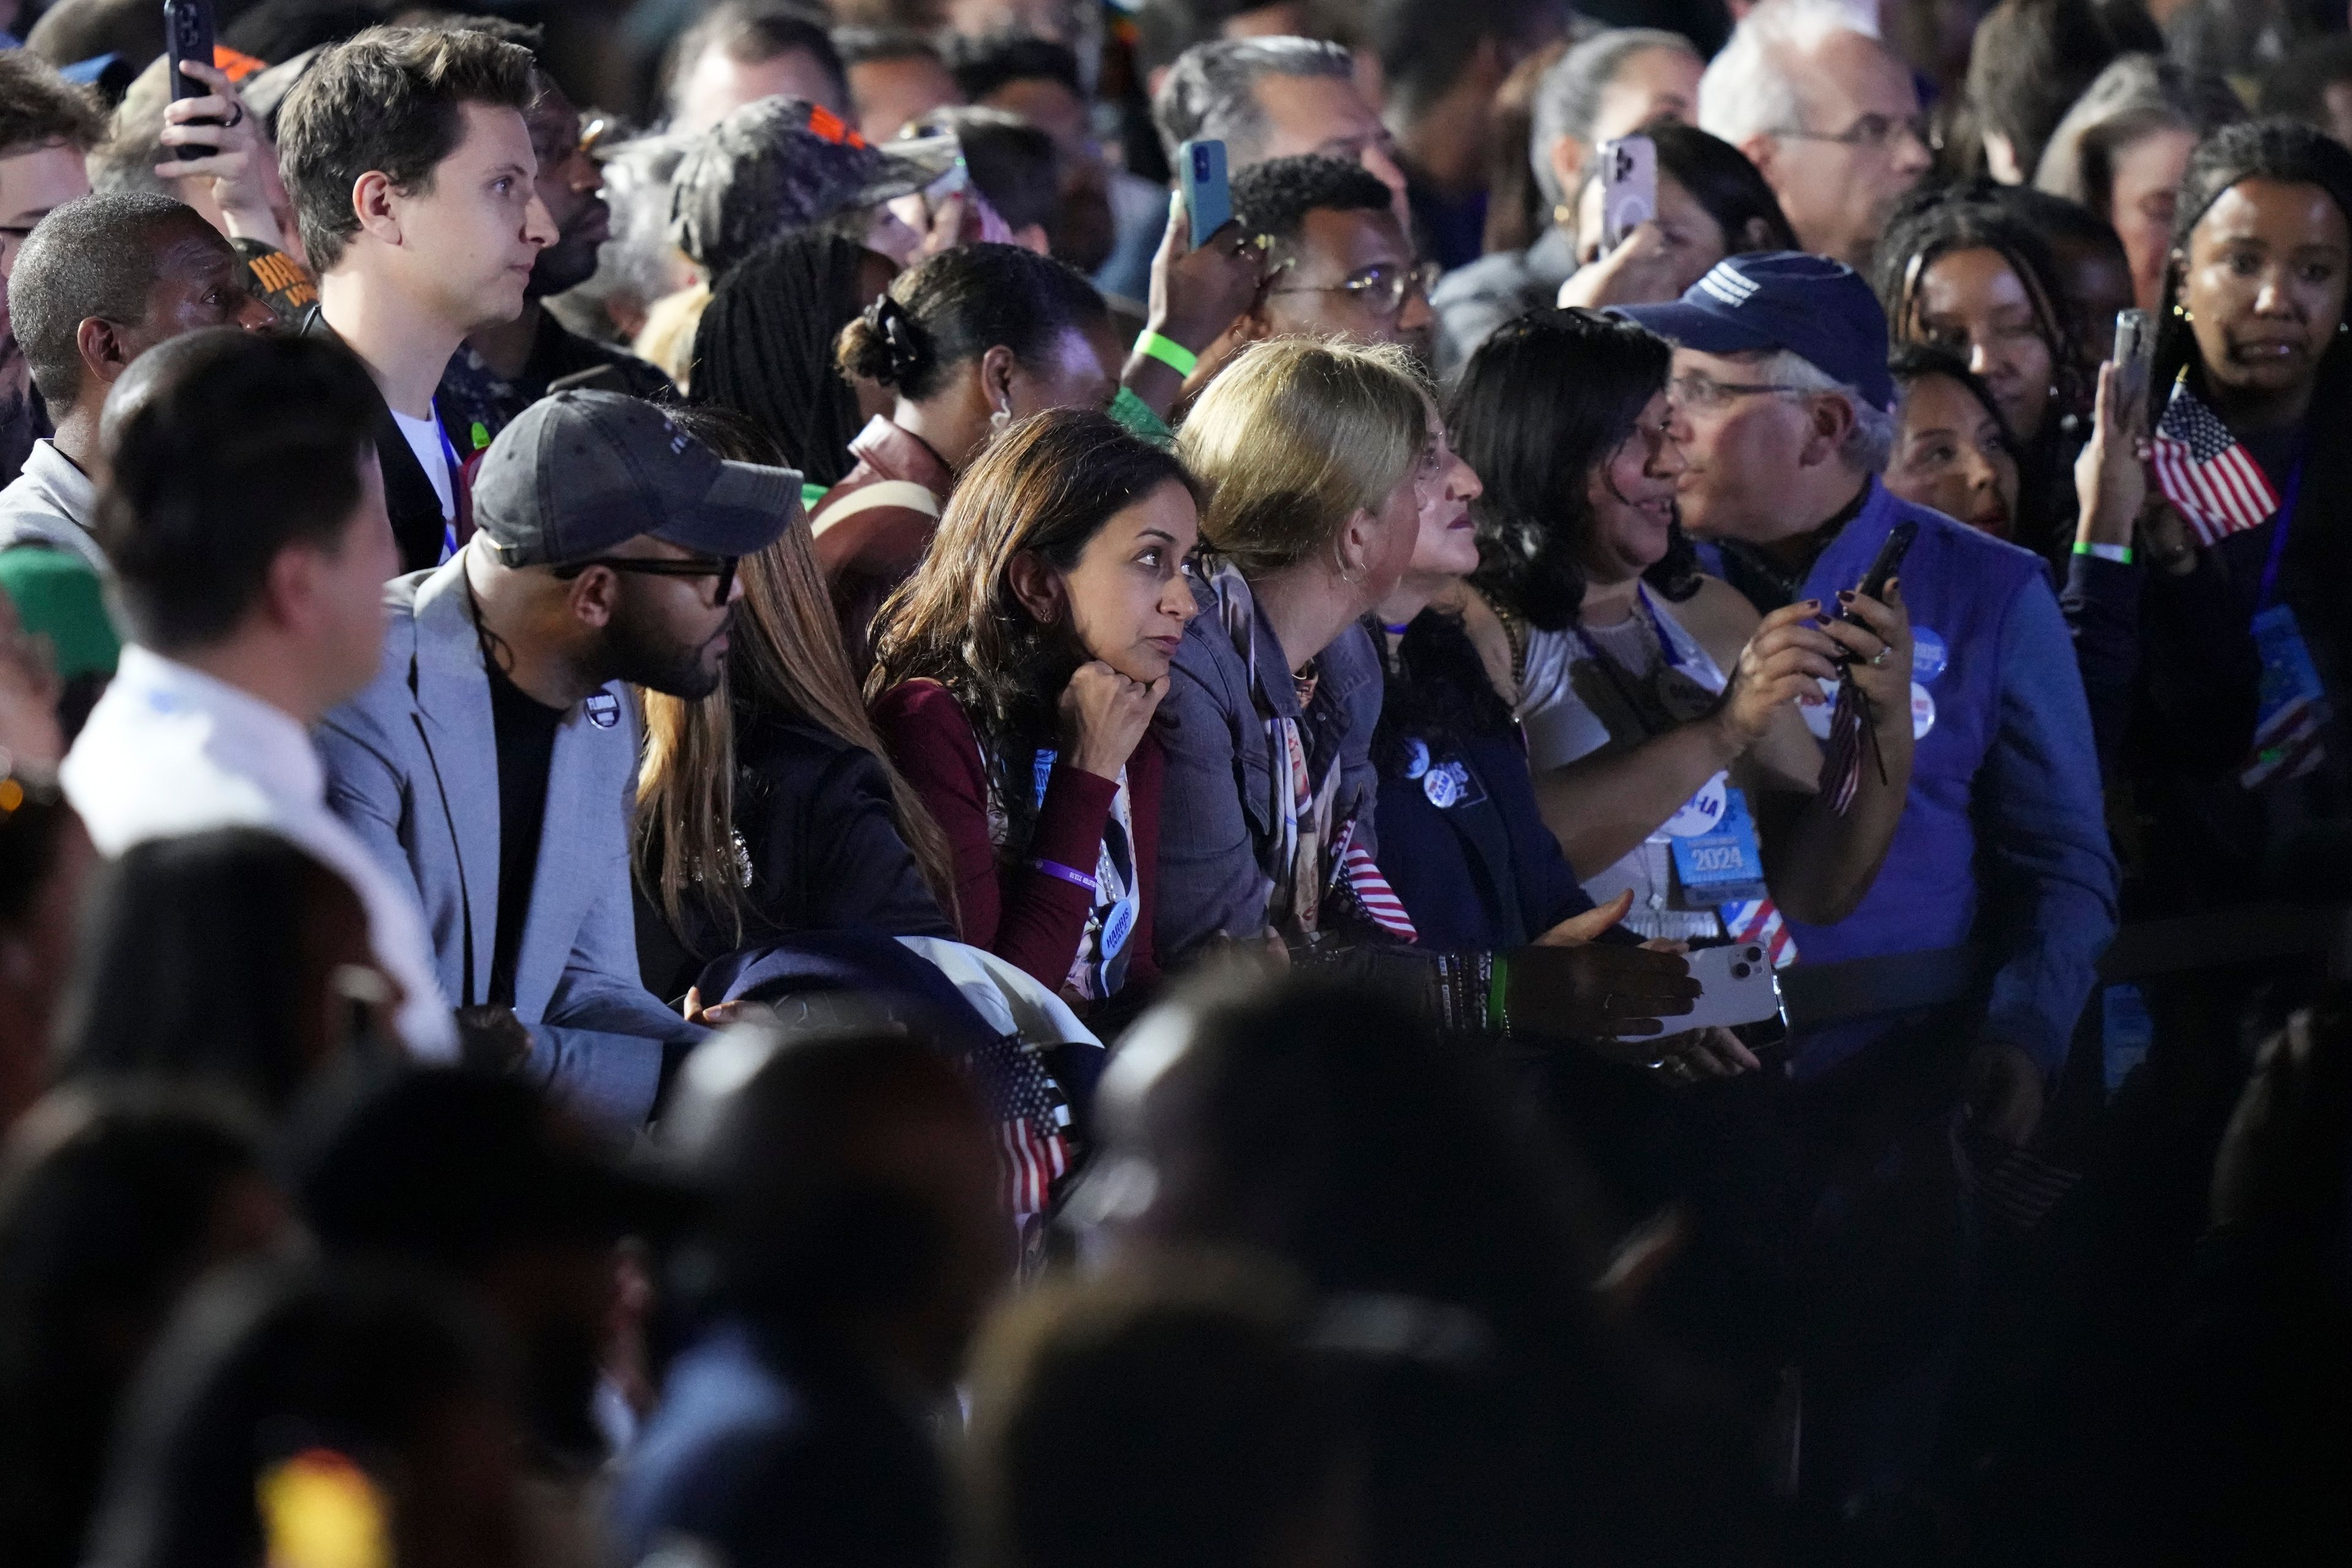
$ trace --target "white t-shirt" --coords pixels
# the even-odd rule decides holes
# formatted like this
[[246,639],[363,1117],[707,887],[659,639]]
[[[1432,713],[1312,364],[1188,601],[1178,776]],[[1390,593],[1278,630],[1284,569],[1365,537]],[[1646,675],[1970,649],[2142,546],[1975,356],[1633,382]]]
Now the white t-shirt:
[[443,433],[436,417],[414,418],[393,409],[393,417],[435,489],[445,521],[455,521],[456,514],[454,482]]

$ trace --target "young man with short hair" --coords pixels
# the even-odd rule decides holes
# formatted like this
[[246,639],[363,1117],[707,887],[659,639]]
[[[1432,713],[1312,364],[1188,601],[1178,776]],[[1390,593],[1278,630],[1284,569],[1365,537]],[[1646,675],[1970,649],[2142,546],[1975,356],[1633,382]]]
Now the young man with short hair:
[[94,537],[100,416],[108,390],[142,353],[173,337],[208,327],[235,326],[257,331],[275,320],[239,283],[239,260],[231,245],[194,209],[165,196],[123,191],[86,195],[54,211],[25,243],[7,287],[9,311],[27,366],[56,427],[53,437],[37,442],[18,478],[0,492],[0,550],[36,545],[69,552],[102,574],[110,568]]
[[509,1061],[608,1122],[633,1127],[650,1114],[666,1075],[705,1034],[646,991],[638,975],[632,909],[627,806],[638,760],[634,686],[691,700],[714,690],[725,661],[739,560],[772,543],[791,519],[799,477],[786,470],[722,461],[650,404],[614,393],[563,391],[530,405],[493,442],[474,479],[475,535],[447,564],[395,582],[387,652],[376,681],[328,718],[320,737],[334,805],[390,870],[412,883],[428,916],[440,982],[469,1026],[505,1027]]
[[[94,95],[64,79],[27,49],[0,50],[0,293],[4,293],[20,248],[35,226],[51,210],[90,191],[85,157],[106,135],[107,115]],[[37,434],[27,374],[4,301],[0,301],[0,483],[16,478]]]
[[398,1027],[413,1051],[445,1058],[455,1053],[456,1030],[436,982],[416,901],[327,807],[325,773],[307,731],[375,675],[383,645],[383,581],[396,564],[370,436],[375,400],[363,367],[333,342],[218,329],[183,335],[143,353],[117,382],[101,431],[111,477],[100,506],[97,538],[113,565],[130,646],[59,773],[66,792],[100,850],[112,856],[138,842],[236,825],[278,832],[342,876],[362,899],[377,962],[402,991]]
[[388,508],[404,569],[433,567],[456,550],[457,453],[437,420],[434,395],[453,355],[468,333],[520,317],[541,251],[559,237],[537,188],[537,161],[527,120],[538,86],[530,51],[475,31],[376,27],[323,51],[289,95],[279,115],[282,166],[321,299],[302,330],[336,335],[367,364],[385,405],[376,437]]

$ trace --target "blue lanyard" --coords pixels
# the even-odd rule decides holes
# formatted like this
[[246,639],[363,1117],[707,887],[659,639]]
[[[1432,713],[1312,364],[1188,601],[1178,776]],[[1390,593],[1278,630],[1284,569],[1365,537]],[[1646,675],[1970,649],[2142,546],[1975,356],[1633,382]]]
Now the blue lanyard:
[[2275,588],[2299,496],[2304,469],[2304,458],[2298,454],[2287,481],[2277,517],[2277,523],[2260,583],[2254,614],[2258,616],[2269,606]]
[[452,510],[450,518],[445,521],[441,555],[444,563],[457,552],[456,525],[461,466],[451,440],[439,417],[436,400],[428,405],[429,415],[445,457],[445,464],[450,487]]

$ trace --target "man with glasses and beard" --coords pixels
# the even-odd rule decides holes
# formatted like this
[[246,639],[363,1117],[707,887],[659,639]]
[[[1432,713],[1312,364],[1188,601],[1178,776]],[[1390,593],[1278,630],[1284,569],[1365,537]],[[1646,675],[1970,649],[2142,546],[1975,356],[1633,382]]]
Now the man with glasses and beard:
[[635,961],[625,815],[638,753],[635,709],[625,683],[691,700],[713,691],[725,663],[739,559],[772,544],[790,520],[800,480],[793,471],[721,460],[647,402],[603,391],[566,391],[530,405],[490,445],[473,488],[476,535],[445,565],[393,583],[389,639],[381,676],[357,698],[330,714],[320,732],[332,804],[383,860],[413,880],[425,911],[442,988],[458,1005],[472,1055],[553,1086],[581,1109],[622,1126],[643,1121],[677,1062],[705,1035],[642,988]]

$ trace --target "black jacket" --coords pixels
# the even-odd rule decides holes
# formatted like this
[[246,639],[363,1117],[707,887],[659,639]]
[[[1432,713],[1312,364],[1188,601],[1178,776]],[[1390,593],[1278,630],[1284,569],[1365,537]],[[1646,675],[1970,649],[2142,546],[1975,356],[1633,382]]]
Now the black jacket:
[[751,875],[746,896],[751,912],[737,934],[689,902],[684,931],[672,931],[640,889],[638,910],[639,957],[646,986],[664,997],[680,995],[708,962],[732,951],[822,931],[863,931],[886,935],[956,936],[956,931],[940,911],[898,829],[895,804],[881,763],[872,754],[807,719],[752,710],[740,701],[736,707],[736,772],[733,824]]
[[[378,390],[374,436],[392,531],[400,552],[402,573],[433,569],[440,563],[446,521],[439,498]],[[337,337],[323,317],[322,306],[313,306],[302,316],[299,334]]]

